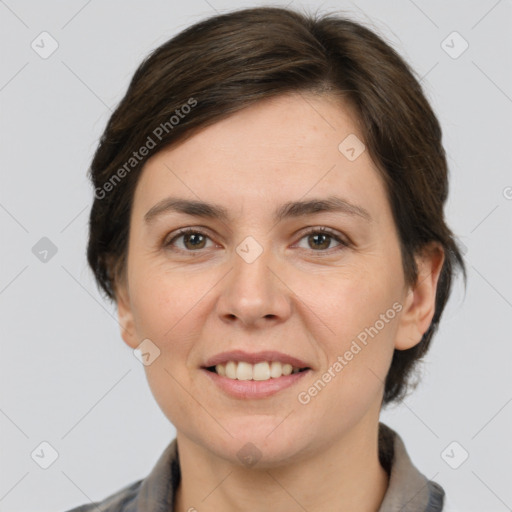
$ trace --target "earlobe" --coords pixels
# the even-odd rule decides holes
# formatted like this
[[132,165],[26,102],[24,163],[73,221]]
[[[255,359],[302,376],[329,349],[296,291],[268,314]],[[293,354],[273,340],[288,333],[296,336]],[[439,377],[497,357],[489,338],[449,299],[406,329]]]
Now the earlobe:
[[122,337],[127,345],[134,349],[137,348],[138,344],[137,338],[135,332],[133,316],[129,299],[129,295],[125,286],[120,286],[116,291],[116,298],[118,313],[118,319]]
[[406,350],[418,344],[429,327],[435,312],[437,286],[444,261],[444,251],[438,243],[432,243],[421,252],[416,258],[418,270],[418,277],[414,286],[410,288],[404,300],[404,306],[399,323],[395,340],[395,349],[400,350]]

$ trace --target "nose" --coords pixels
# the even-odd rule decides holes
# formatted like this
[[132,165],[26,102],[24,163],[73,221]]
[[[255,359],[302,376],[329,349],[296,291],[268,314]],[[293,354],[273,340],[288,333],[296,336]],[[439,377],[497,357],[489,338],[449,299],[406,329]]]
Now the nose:
[[217,305],[217,312],[222,321],[232,324],[238,323],[246,327],[262,327],[283,322],[290,316],[292,309],[292,293],[279,274],[279,266],[267,247],[253,262],[250,258],[244,258],[242,253],[233,252],[232,263],[232,269],[221,283],[221,290]]

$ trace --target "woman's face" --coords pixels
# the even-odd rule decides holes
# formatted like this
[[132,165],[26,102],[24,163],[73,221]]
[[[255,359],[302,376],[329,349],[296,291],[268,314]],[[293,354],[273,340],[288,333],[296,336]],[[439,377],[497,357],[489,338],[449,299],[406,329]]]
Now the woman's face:
[[[331,99],[306,95],[287,95],[261,102],[207,128],[176,147],[158,152],[146,163],[135,192],[131,218],[127,267],[127,285],[117,299],[124,340],[134,349],[144,340],[147,379],[159,406],[180,434],[226,460],[238,461],[247,452],[269,465],[294,461],[332,445],[355,428],[371,432],[378,419],[384,383],[395,347],[403,349],[415,345],[431,321],[414,310],[414,294],[405,286],[398,237],[381,177],[361,143],[362,137],[350,109]],[[215,209],[187,206],[186,202],[206,203]],[[219,374],[206,368],[220,362]],[[302,371],[287,376],[289,365]],[[185,227],[193,233],[179,234]]]

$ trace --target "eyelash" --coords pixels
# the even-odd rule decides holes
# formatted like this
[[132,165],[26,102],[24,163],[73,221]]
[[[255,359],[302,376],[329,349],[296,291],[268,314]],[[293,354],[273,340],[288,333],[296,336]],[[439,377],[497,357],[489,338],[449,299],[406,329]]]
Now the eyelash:
[[[330,254],[332,250],[342,250],[350,245],[347,241],[344,240],[333,231],[331,229],[324,227],[317,227],[303,233],[299,241],[308,236],[315,234],[320,234],[327,235],[332,239],[339,243],[339,246],[323,250],[319,250],[309,249],[314,253],[326,253]],[[177,239],[186,235],[198,234],[211,240],[211,239],[207,233],[198,228],[182,228],[175,233],[170,240],[164,239],[163,244],[165,248],[170,248]],[[207,249],[189,250],[174,248],[174,250],[185,253],[199,253]]]

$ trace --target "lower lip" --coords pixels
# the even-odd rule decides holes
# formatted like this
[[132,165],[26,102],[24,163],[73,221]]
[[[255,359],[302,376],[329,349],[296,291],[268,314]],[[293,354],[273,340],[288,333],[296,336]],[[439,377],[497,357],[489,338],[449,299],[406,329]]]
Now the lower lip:
[[223,391],[232,397],[243,399],[256,399],[269,397],[283,390],[292,386],[297,383],[307,374],[311,371],[310,369],[300,372],[276,378],[271,378],[265,381],[241,380],[231,379],[205,369],[201,370]]

